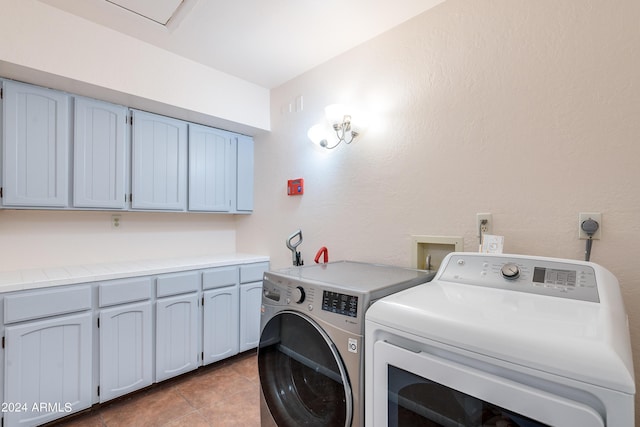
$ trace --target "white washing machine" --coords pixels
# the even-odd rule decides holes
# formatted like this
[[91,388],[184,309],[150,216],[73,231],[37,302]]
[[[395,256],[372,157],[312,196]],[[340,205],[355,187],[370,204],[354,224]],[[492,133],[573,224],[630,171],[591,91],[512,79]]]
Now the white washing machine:
[[628,323],[617,279],[603,267],[589,262],[524,256],[453,253],[446,257],[433,281],[379,300],[366,312],[366,418],[368,426],[477,426],[634,427],[634,402],[635,386]]
[[261,422],[263,426],[295,427],[304,426],[332,427],[363,426],[364,405],[362,401],[364,390],[363,382],[364,314],[374,300],[431,280],[436,272],[345,261],[292,268],[265,273],[263,283],[261,334],[258,352],[258,363],[261,388]]

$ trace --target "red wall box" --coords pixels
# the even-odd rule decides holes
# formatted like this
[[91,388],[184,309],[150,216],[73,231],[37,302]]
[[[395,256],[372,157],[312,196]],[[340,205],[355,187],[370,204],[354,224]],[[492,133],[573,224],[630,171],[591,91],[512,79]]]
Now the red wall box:
[[296,179],[288,180],[287,187],[287,193],[289,196],[302,195],[304,194],[304,179],[300,178]]

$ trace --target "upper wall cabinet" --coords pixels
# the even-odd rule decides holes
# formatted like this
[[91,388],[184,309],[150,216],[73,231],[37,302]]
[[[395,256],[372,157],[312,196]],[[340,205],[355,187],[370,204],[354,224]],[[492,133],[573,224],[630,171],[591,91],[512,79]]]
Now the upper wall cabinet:
[[163,210],[182,211],[186,210],[187,192],[187,123],[179,120],[144,112],[133,110],[132,155],[132,208],[144,210]]
[[76,97],[75,102],[74,143],[74,187],[73,207],[87,208],[124,209],[126,205],[127,183],[126,179],[127,143],[127,118],[128,108],[90,99]]
[[224,212],[237,213],[250,213],[253,209],[254,146],[252,138],[213,128],[197,125],[189,124],[189,200],[188,207],[190,211]]
[[0,80],[3,88],[0,128],[2,135],[2,149],[0,153],[0,207],[31,209],[71,209],[217,212],[246,214],[253,212],[254,143],[251,137],[137,110],[130,110],[126,107],[18,82]]
[[251,137],[240,135],[237,139],[237,179],[236,208],[238,212],[251,212],[253,208],[254,186],[253,188],[254,170],[254,143]]
[[14,207],[64,207],[68,206],[69,178],[70,119],[69,121],[70,97],[63,93],[39,87],[12,82],[5,80],[3,95],[3,205]]
[[192,211],[210,211],[227,212],[231,210],[231,196],[233,180],[235,155],[233,151],[235,147],[235,140],[229,132],[193,124],[189,124],[189,195],[188,208]]

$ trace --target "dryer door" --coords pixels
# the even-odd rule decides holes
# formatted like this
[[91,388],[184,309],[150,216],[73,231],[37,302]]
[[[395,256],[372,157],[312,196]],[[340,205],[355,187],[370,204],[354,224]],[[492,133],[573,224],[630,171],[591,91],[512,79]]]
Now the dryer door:
[[310,318],[300,313],[285,311],[275,316],[264,326],[259,345],[258,364],[262,394],[272,418],[279,427],[318,426],[350,426],[353,412],[353,402],[351,389],[344,365],[334,344],[323,329]]
[[[406,349],[390,342],[380,340],[373,344],[373,366],[367,377],[367,418],[373,420],[372,426],[424,425],[429,426],[473,426],[570,427],[605,427],[601,415],[585,403],[571,400],[561,393],[550,393],[554,386],[558,392],[562,389],[560,384],[550,383],[544,387],[538,388],[545,380],[528,378],[524,374],[519,376],[525,381],[518,382],[503,375],[508,372],[499,366],[486,364],[425,345],[419,351]],[[571,392],[578,396],[578,389]]]

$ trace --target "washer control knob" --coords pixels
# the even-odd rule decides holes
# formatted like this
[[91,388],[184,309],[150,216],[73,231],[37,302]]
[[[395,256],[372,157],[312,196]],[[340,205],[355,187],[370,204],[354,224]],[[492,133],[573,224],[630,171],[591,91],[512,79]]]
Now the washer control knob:
[[514,263],[508,263],[502,266],[501,273],[504,278],[509,280],[513,280],[518,278],[520,274],[520,270],[518,266]]
[[300,286],[297,286],[297,287],[293,289],[292,296],[293,301],[298,304],[301,304],[305,299],[305,293],[304,289]]

